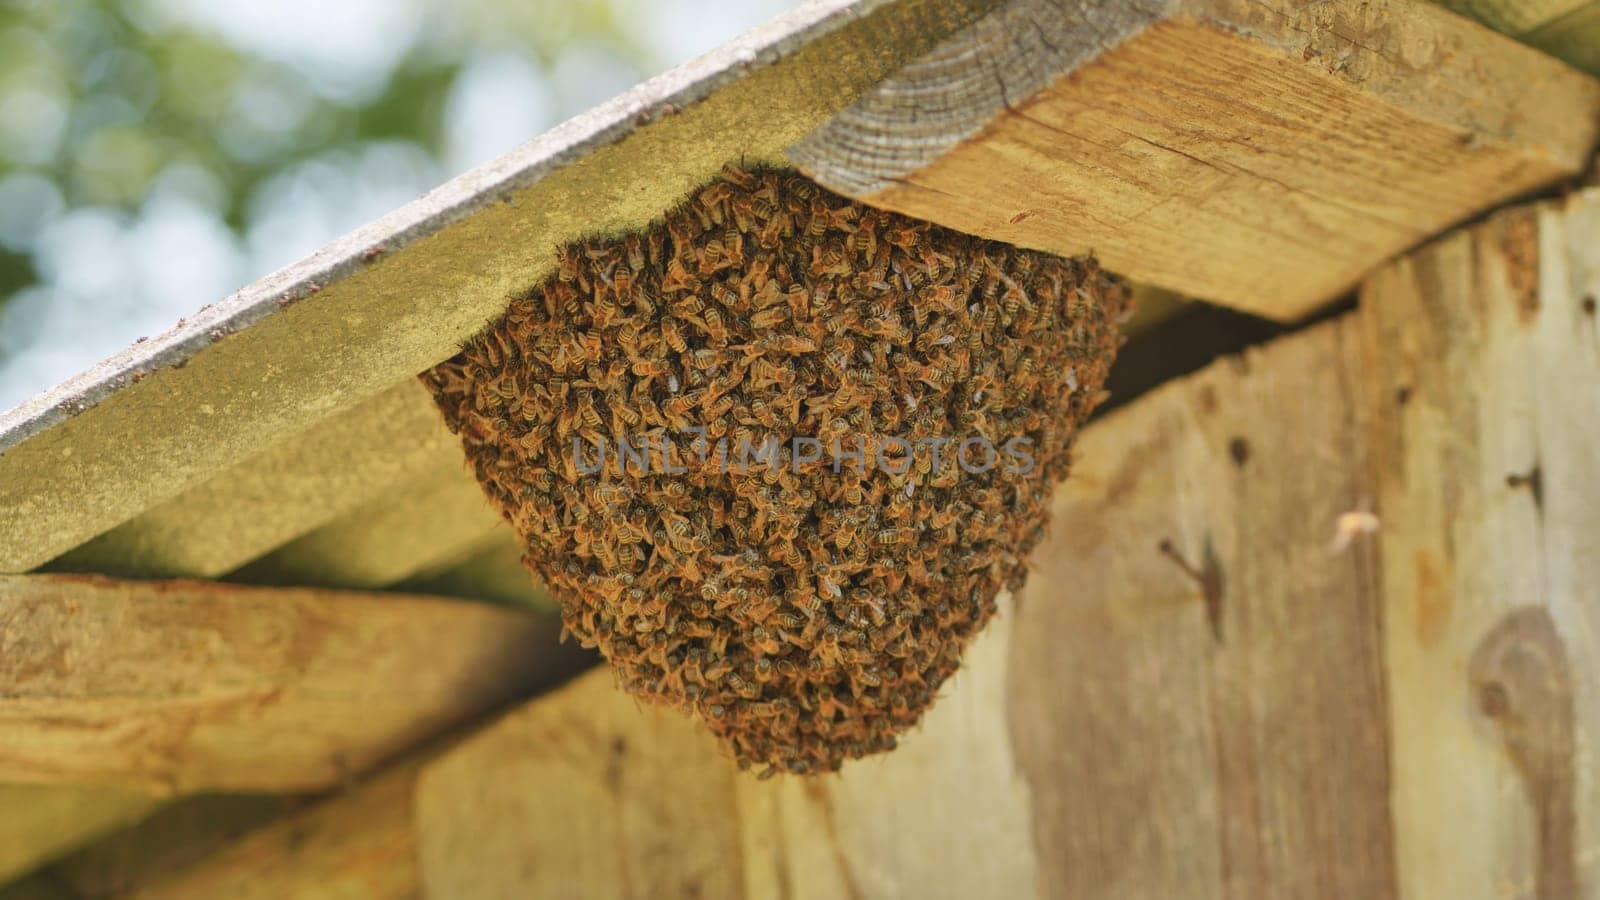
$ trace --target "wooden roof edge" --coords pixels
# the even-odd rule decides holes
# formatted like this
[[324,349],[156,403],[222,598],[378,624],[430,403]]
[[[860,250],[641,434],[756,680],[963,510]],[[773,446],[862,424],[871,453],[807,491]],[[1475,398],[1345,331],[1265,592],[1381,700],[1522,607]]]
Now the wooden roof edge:
[[673,114],[797,48],[897,0],[809,0],[709,52],[640,83],[633,88],[563,122],[508,153],[457,176],[403,206],[328,243],[305,258],[254,281],[224,299],[201,308],[168,331],[138,341],[0,415],[0,453],[93,406],[158,369],[180,366],[218,341],[277,314],[286,307],[362,269],[379,255],[398,251],[607,144],[616,142],[657,117]]

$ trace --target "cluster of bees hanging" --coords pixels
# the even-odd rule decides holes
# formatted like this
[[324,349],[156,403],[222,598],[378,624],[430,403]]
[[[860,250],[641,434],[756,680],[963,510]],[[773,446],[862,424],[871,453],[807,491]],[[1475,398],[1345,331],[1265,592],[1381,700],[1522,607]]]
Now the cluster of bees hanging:
[[957,668],[964,645],[994,613],[997,591],[1021,587],[1027,555],[1045,526],[1052,484],[1066,475],[1072,433],[1101,398],[1129,293],[1088,259],[1070,260],[972,237],[834,196],[794,172],[730,168],[644,232],[561,247],[557,270],[450,360],[423,374],[483,486],[524,543],[526,563],[560,601],[566,630],[610,659],[627,691],[698,715],[743,766],[801,774],[836,770],[842,760],[892,748]]

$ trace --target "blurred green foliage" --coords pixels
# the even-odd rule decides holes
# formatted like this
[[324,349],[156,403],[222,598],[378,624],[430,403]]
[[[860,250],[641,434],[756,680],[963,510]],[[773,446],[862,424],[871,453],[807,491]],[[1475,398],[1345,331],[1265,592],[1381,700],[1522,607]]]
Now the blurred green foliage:
[[[237,233],[245,226],[252,198],[267,179],[303,161],[377,139],[413,142],[438,161],[444,151],[443,114],[451,87],[473,54],[489,50],[522,56],[547,71],[563,47],[595,43],[644,72],[652,63],[620,25],[633,8],[609,0],[418,2],[408,5],[424,23],[378,90],[350,99],[323,91],[312,73],[219,36],[206,26],[177,20],[154,0],[0,0],[0,181],[17,172],[35,173],[54,185],[56,195],[34,209],[0,210],[12,223],[10,233],[27,232],[28,221],[84,205],[132,211],[143,201],[157,177],[177,163],[219,195],[210,199],[219,216]],[[0,302],[38,278],[26,248],[15,239],[0,247]]]

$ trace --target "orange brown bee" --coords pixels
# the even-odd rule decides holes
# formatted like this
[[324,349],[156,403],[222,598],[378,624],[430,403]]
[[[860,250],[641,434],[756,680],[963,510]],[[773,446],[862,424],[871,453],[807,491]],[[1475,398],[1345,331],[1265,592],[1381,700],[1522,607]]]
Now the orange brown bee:
[[[743,767],[790,773],[833,772],[845,759],[891,749],[957,667],[963,647],[993,615],[997,591],[1019,588],[1047,517],[1051,485],[1067,475],[1067,443],[1102,395],[1129,292],[1089,259],[1065,259],[965,235],[837,197],[792,171],[731,168],[640,233],[559,247],[549,278],[513,299],[506,313],[450,360],[422,374],[488,497],[518,532],[527,566],[561,600],[565,633],[605,653],[624,688],[647,700],[678,706],[702,720]],[[1029,440],[1033,466],[964,472],[955,458],[968,437]],[[888,472],[871,458],[893,444]]]

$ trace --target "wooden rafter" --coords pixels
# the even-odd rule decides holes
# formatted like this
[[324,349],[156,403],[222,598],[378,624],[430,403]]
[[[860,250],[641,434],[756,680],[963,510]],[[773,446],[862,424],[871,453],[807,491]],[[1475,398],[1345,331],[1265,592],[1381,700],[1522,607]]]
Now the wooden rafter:
[[394,594],[378,596],[325,590],[249,588],[202,582],[127,582],[80,576],[12,576],[0,578],[0,731],[0,780],[45,784],[96,783],[167,792],[210,790],[302,792],[325,789],[426,738],[532,691],[563,669],[549,618],[481,605]]

